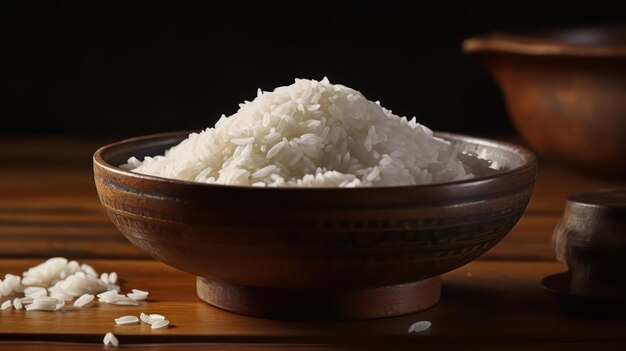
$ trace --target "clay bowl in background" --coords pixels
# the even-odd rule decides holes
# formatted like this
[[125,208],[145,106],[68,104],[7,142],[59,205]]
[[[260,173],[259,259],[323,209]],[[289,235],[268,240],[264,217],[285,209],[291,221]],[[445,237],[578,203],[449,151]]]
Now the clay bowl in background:
[[156,155],[185,139],[190,132],[178,132],[129,139],[103,147],[94,154],[94,173],[98,194],[113,223],[135,245],[154,258],[198,277],[197,288],[199,297],[210,304],[234,312],[271,318],[313,320],[363,319],[407,314],[430,307],[439,300],[439,275],[459,267],[479,257],[503,238],[521,217],[530,198],[536,175],[537,161],[532,153],[515,145],[450,134],[437,135],[496,162],[502,171],[487,177],[434,185],[345,189],[329,188],[262,188],[214,185],[180,181],[138,174],[116,167],[132,156]]
[[626,153],[626,26],[618,27],[590,28],[554,30],[521,34],[494,34],[483,37],[470,38],[463,43],[463,50],[484,65],[500,86],[504,96],[509,115],[519,132],[539,155],[563,160],[592,172],[615,176],[626,175],[626,163],[623,158]]

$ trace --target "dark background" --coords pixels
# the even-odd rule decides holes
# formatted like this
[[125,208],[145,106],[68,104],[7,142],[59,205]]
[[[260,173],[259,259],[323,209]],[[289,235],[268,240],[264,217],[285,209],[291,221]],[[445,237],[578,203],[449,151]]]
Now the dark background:
[[2,135],[53,134],[73,136],[98,135],[126,136],[165,131],[200,128],[212,125],[222,113],[229,115],[236,111],[239,102],[254,98],[258,87],[267,90],[291,83],[295,77],[320,79],[327,75],[332,82],[351,86],[398,114],[412,116],[433,129],[461,132],[512,132],[498,89],[483,69],[460,52],[460,45],[464,38],[491,32],[563,26],[581,26],[624,23],[625,16],[616,3],[597,1],[577,4],[568,1],[542,2],[440,2],[424,3],[415,1],[255,2],[195,2],[171,1],[163,5],[150,2],[15,2],[4,2],[0,16],[1,100]]

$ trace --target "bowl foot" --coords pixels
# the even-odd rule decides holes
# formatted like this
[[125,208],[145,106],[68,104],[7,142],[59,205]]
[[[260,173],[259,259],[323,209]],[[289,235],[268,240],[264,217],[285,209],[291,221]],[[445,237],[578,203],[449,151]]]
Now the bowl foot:
[[368,288],[352,290],[307,290],[267,288],[239,285],[205,278],[197,277],[197,293],[201,300],[218,308],[241,314],[276,319],[299,320],[345,320],[366,319],[397,316],[424,310],[436,304],[440,298],[440,277],[436,276],[418,282],[374,288]]

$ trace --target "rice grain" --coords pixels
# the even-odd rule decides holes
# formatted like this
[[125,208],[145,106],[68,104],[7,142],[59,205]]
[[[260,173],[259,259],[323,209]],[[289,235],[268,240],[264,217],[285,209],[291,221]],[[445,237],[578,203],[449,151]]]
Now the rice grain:
[[16,310],[20,310],[24,307],[23,306],[19,298],[15,298],[13,301],[13,305]]
[[79,307],[77,308],[83,307],[90,303],[95,299],[94,295],[90,294],[84,294],[78,298],[74,303],[74,307]]
[[168,328],[170,321],[165,319],[166,320],[162,320],[154,321],[151,326],[151,329],[159,329]]
[[116,324],[119,325],[133,324],[138,322],[140,320],[135,316],[124,316],[115,319]]
[[157,314],[150,314],[149,317],[153,322],[156,321],[164,320],[166,319],[163,315]]
[[106,346],[110,345],[114,347],[119,347],[119,342],[115,335],[113,333],[109,332],[105,334],[103,341],[104,345]]
[[141,321],[147,324],[153,324],[150,321],[150,317],[143,312],[141,312],[140,317]]
[[127,296],[128,297],[136,301],[144,300],[147,299],[148,295],[147,293],[143,294],[144,293],[128,293]]
[[27,297],[20,298],[20,302],[24,305],[32,303],[34,300],[34,298],[32,297],[25,296]]
[[414,323],[409,327],[408,332],[411,333],[420,333],[425,331],[429,329],[432,325],[430,321],[419,321],[415,323]]

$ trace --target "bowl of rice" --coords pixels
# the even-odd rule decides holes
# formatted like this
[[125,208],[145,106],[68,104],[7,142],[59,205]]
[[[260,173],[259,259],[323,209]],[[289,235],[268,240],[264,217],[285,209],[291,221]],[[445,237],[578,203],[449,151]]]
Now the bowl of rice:
[[294,84],[267,92],[259,91],[255,99],[242,103],[237,113],[220,119],[215,126],[201,131],[158,134],[125,140],[100,148],[94,155],[94,177],[99,196],[112,221],[129,241],[156,259],[196,276],[198,296],[205,302],[228,311],[270,318],[304,320],[366,319],[406,314],[432,307],[440,298],[439,276],[479,257],[502,239],[518,221],[528,204],[536,177],[537,161],[531,152],[517,145],[446,133],[435,133],[412,119],[397,116],[376,102],[368,101],[359,91],[327,81],[297,79]]

